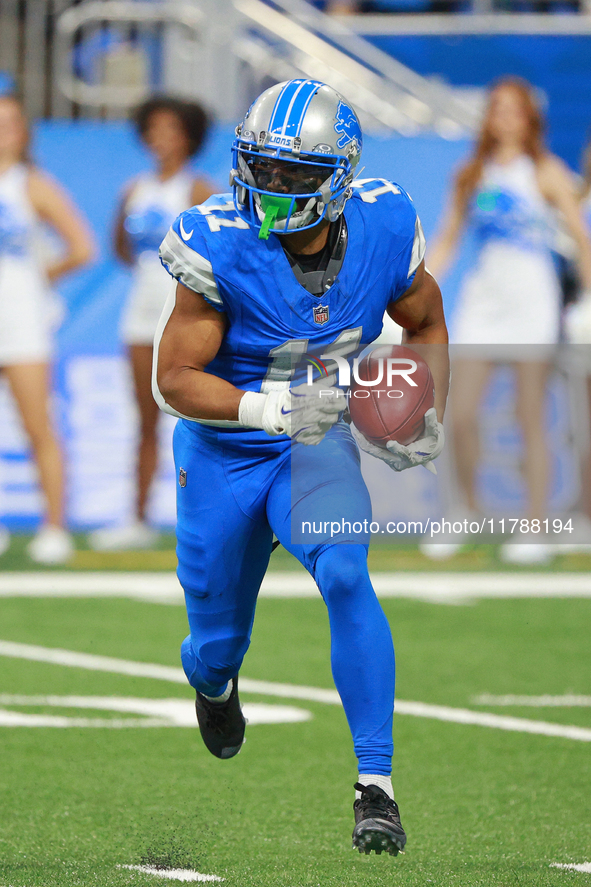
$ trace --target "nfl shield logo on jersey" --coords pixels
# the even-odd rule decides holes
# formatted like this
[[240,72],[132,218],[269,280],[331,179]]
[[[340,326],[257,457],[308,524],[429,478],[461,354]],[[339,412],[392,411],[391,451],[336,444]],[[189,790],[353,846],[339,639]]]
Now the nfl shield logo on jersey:
[[314,322],[321,325],[325,324],[329,319],[329,306],[317,306],[313,308]]
[[185,469],[181,467],[179,471],[179,485],[182,487],[186,487],[187,483],[187,473]]

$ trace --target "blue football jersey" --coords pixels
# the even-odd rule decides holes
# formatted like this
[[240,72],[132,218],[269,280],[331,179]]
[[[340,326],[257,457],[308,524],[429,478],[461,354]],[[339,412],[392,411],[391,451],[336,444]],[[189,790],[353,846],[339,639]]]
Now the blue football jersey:
[[[227,315],[228,325],[220,350],[206,370],[243,390],[267,392],[294,382],[297,356],[335,354],[350,358],[380,335],[385,309],[408,289],[424,256],[425,242],[420,222],[411,199],[401,187],[382,178],[357,181],[343,211],[349,238],[343,264],[333,284],[320,296],[311,295],[297,280],[277,234],[264,240],[237,214],[230,194],[218,195],[178,216],[160,247],[160,259],[171,275]],[[155,347],[174,305],[172,297],[164,311],[156,338]],[[238,426],[237,422],[207,421],[211,425]]]

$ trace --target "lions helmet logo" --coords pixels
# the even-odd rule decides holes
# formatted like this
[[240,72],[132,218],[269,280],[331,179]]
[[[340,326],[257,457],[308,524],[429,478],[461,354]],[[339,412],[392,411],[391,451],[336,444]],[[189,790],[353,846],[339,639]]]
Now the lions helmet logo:
[[353,142],[357,153],[361,151],[362,137],[360,126],[356,116],[352,109],[347,105],[340,101],[338,106],[334,127],[334,131],[341,134],[336,144],[339,149],[343,149],[349,142]]

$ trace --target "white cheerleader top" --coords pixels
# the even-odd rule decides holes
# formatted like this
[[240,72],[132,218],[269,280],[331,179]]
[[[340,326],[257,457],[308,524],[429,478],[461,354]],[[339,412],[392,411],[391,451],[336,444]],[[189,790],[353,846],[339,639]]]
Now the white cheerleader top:
[[158,253],[159,248],[171,225],[179,214],[191,206],[191,194],[194,177],[188,170],[184,169],[165,181],[161,181],[154,173],[141,175],[136,179],[125,205],[124,227],[129,238],[136,261],[142,253]]
[[0,257],[11,257],[26,261],[38,262],[35,250],[35,236],[38,232],[38,218],[31,204],[28,193],[28,185],[29,169],[25,164],[17,163],[0,175]]
[[527,155],[521,155],[508,164],[489,163],[485,165],[482,178],[474,193],[469,205],[468,222],[474,233],[481,249],[493,242],[510,244],[527,251],[549,252],[555,240],[555,227],[552,211],[538,187],[535,161]]

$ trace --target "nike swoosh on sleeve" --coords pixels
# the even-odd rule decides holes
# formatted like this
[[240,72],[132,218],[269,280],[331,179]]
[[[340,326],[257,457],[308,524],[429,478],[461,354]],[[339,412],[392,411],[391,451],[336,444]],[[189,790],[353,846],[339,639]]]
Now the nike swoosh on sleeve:
[[183,221],[181,217],[179,225],[180,231],[182,237],[185,242],[189,240],[193,233],[194,229],[192,229],[188,232],[186,232],[185,228],[184,230]]

